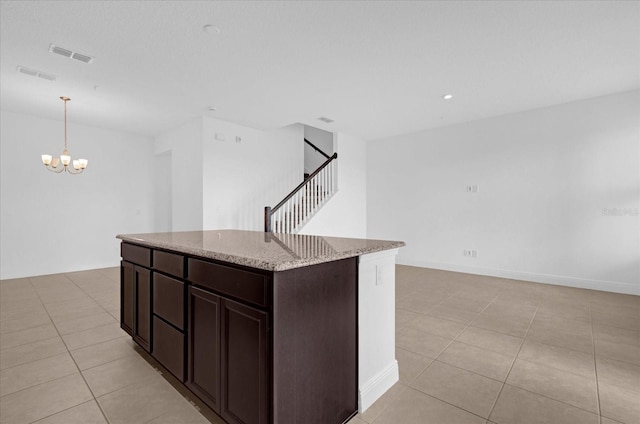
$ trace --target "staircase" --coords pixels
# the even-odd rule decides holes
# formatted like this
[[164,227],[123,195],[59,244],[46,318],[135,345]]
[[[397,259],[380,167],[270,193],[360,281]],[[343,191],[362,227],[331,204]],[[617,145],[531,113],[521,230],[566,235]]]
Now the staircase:
[[326,156],[327,160],[315,171],[311,174],[297,187],[279,203],[273,207],[265,206],[265,232],[284,233],[296,234],[308,221],[333,195],[337,190],[337,152],[330,157]]

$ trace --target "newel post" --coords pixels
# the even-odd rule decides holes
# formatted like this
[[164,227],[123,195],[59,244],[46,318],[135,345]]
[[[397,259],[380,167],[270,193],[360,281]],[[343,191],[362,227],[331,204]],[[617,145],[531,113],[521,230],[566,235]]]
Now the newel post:
[[265,207],[264,216],[264,224],[265,232],[272,232],[271,223],[271,210],[272,208],[268,206]]

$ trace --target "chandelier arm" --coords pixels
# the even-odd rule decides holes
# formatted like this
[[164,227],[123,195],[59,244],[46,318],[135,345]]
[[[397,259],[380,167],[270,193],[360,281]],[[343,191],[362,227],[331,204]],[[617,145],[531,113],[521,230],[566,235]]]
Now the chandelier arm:
[[75,175],[79,174],[83,172],[83,169],[76,170],[72,170],[72,168],[68,167],[67,168],[67,172],[73,175]]
[[60,173],[64,171],[65,167],[64,166],[57,170],[56,169],[49,166],[45,166],[45,167],[48,171],[56,173]]

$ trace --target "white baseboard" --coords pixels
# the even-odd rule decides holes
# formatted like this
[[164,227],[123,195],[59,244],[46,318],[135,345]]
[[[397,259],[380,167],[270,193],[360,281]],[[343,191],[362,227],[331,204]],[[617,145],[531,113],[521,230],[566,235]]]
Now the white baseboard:
[[548,274],[533,273],[518,271],[479,267],[426,261],[405,261],[399,255],[397,263],[403,265],[415,266],[450,271],[512,279],[556,285],[604,291],[626,294],[640,295],[640,282],[635,284],[631,283],[600,280],[552,275]]
[[364,383],[360,383],[358,393],[358,410],[361,414],[368,409],[371,405],[399,380],[399,370],[397,360],[394,359],[393,362],[379,373]]

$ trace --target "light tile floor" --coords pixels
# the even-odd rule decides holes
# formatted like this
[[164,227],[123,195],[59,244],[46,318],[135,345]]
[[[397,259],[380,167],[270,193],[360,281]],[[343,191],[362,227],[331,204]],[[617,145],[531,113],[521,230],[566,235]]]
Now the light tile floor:
[[[396,354],[400,367],[400,381],[363,414],[358,414],[349,424],[548,423],[640,423],[640,297],[403,266],[397,266]],[[0,281],[0,423],[129,424],[222,424],[220,419],[145,353],[119,327],[119,268],[87,271]]]

